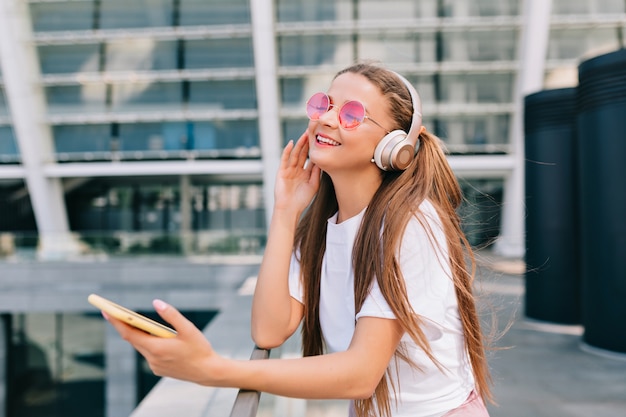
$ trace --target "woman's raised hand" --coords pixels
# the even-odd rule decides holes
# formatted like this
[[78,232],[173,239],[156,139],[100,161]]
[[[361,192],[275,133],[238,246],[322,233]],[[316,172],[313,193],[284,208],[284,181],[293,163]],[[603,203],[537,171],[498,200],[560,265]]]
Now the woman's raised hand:
[[320,169],[314,164],[307,160],[309,147],[307,133],[305,132],[298,140],[295,144],[291,140],[286,146],[283,151],[281,158],[280,167],[276,178],[275,191],[275,209],[281,210],[292,209],[300,213],[306,208],[313,198],[319,188],[320,178]]

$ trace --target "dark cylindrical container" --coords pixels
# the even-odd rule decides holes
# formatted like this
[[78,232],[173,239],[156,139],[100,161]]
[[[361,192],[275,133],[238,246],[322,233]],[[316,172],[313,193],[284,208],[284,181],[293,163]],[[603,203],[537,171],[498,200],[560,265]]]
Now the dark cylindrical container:
[[525,174],[526,236],[525,313],[527,317],[538,320],[563,324],[578,324],[581,320],[580,278],[578,260],[577,166],[576,149],[576,88],[564,88],[538,92],[525,97],[524,129],[525,133]]
[[626,48],[615,52],[589,59],[579,65],[579,79],[577,133],[579,146],[581,249],[582,270],[584,343],[598,348],[626,354]]

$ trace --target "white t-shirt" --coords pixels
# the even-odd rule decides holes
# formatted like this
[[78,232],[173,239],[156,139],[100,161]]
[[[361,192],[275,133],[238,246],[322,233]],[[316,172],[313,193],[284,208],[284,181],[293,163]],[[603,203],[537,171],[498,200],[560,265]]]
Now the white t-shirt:
[[[420,369],[415,369],[402,360],[398,360],[398,376],[391,366],[393,382],[399,377],[399,401],[392,411],[393,417],[426,417],[439,416],[463,403],[474,388],[474,380],[465,347],[462,326],[459,316],[456,295],[450,272],[446,243],[439,219],[432,204],[425,202],[419,207],[431,229],[430,234],[415,216],[408,224],[400,246],[399,260],[406,283],[407,291],[413,309],[421,318],[425,326],[423,330],[428,338],[434,356],[444,368],[443,373],[405,333],[403,340],[411,357]],[[376,280],[359,313],[355,314],[354,301],[354,283],[351,251],[365,211],[337,225],[337,214],[328,220],[326,246],[322,267],[320,299],[320,322],[325,343],[329,352],[343,351],[347,350],[355,329],[355,319],[366,316],[392,319],[396,317],[383,297]],[[303,292],[301,288],[299,263],[294,255],[291,260],[289,283],[292,297],[302,302]],[[433,247],[431,233],[437,243]]]

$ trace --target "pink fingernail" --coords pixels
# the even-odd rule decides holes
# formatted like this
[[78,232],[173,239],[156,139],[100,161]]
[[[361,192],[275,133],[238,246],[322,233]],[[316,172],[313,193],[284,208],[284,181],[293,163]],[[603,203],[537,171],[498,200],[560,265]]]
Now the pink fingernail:
[[154,308],[158,311],[163,311],[168,307],[167,303],[159,299],[155,299],[153,302],[153,304]]

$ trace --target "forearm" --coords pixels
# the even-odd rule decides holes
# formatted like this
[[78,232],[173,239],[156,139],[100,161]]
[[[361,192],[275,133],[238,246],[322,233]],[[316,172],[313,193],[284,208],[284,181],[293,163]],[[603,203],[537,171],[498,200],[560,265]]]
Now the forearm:
[[[259,391],[281,396],[310,399],[346,399],[367,398],[372,395],[373,391],[384,372],[369,366],[366,358],[359,357],[347,351],[325,355],[293,359],[278,359],[243,361],[227,360],[223,369],[222,379],[218,385],[225,387],[233,387]],[[216,385],[214,380],[206,385]]]
[[252,337],[258,345],[270,344],[262,347],[274,347],[280,344],[290,336],[297,326],[292,313],[292,301],[289,291],[288,277],[290,260],[293,250],[293,244],[298,213],[292,213],[285,211],[274,211],[270,225],[267,243],[262,263],[259,272],[252,305]]

